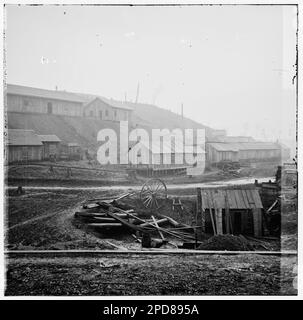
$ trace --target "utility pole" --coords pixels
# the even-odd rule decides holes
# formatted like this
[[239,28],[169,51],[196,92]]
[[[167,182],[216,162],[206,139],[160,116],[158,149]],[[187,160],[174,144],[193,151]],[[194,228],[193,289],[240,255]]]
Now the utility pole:
[[183,114],[183,103],[181,103],[181,113],[182,119],[184,117]]

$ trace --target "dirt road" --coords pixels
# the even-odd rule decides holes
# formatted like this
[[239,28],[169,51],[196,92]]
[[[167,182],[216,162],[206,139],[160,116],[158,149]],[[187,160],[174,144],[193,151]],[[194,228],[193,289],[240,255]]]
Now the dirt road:
[[[235,186],[240,185],[253,184],[256,179],[260,182],[266,182],[270,180],[274,181],[274,177],[270,177],[256,178],[253,177],[249,178],[239,178],[227,180],[208,182],[171,184],[166,185],[169,190],[175,190],[194,189],[198,187],[205,188],[215,188],[227,186]],[[123,191],[131,189],[132,190],[141,190],[142,185],[124,185],[120,185],[98,186],[82,186],[84,187],[76,186],[54,186],[56,185],[42,186],[26,185],[22,188],[29,190],[79,190],[77,191],[83,190],[106,191],[114,191],[119,190]],[[11,186],[7,188],[9,190],[16,189],[16,187]]]
[[6,295],[48,295],[52,296],[61,295],[147,295],[282,295],[296,295],[294,267],[297,258],[292,256],[285,257],[252,255],[235,255],[231,256],[213,255],[198,256],[194,255],[134,255],[111,255],[99,257],[70,257],[43,258],[39,257],[15,258],[8,258]]

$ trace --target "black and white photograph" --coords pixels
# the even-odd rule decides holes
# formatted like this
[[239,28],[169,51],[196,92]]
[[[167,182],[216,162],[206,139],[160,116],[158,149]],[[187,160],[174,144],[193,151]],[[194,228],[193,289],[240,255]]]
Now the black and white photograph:
[[[3,107],[2,111],[3,153],[3,197],[4,297],[172,297],[237,297],[246,296],[277,297],[298,295],[298,124],[299,70],[298,66],[299,12],[302,8],[296,3],[198,3],[85,3],[12,3],[3,3]],[[115,315],[115,307],[107,312]]]

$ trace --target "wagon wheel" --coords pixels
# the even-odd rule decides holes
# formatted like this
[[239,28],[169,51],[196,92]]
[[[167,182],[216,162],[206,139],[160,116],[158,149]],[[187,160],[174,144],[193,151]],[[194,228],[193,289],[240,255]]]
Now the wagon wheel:
[[162,180],[158,179],[149,179],[143,186],[140,193],[140,198],[144,207],[150,209],[160,209],[164,204],[164,200],[168,199],[167,198],[167,189],[165,184]]

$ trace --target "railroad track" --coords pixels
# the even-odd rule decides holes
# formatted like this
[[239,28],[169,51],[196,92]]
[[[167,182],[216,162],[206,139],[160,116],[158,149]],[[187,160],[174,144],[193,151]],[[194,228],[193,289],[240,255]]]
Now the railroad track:
[[198,256],[199,255],[254,255],[277,256],[297,256],[297,251],[290,250],[288,251],[220,251],[188,250],[180,249],[176,250],[156,249],[149,249],[147,250],[10,250],[4,251],[4,254],[9,257],[50,257],[64,257],[68,256],[77,257],[97,257],[109,255],[194,255]]

